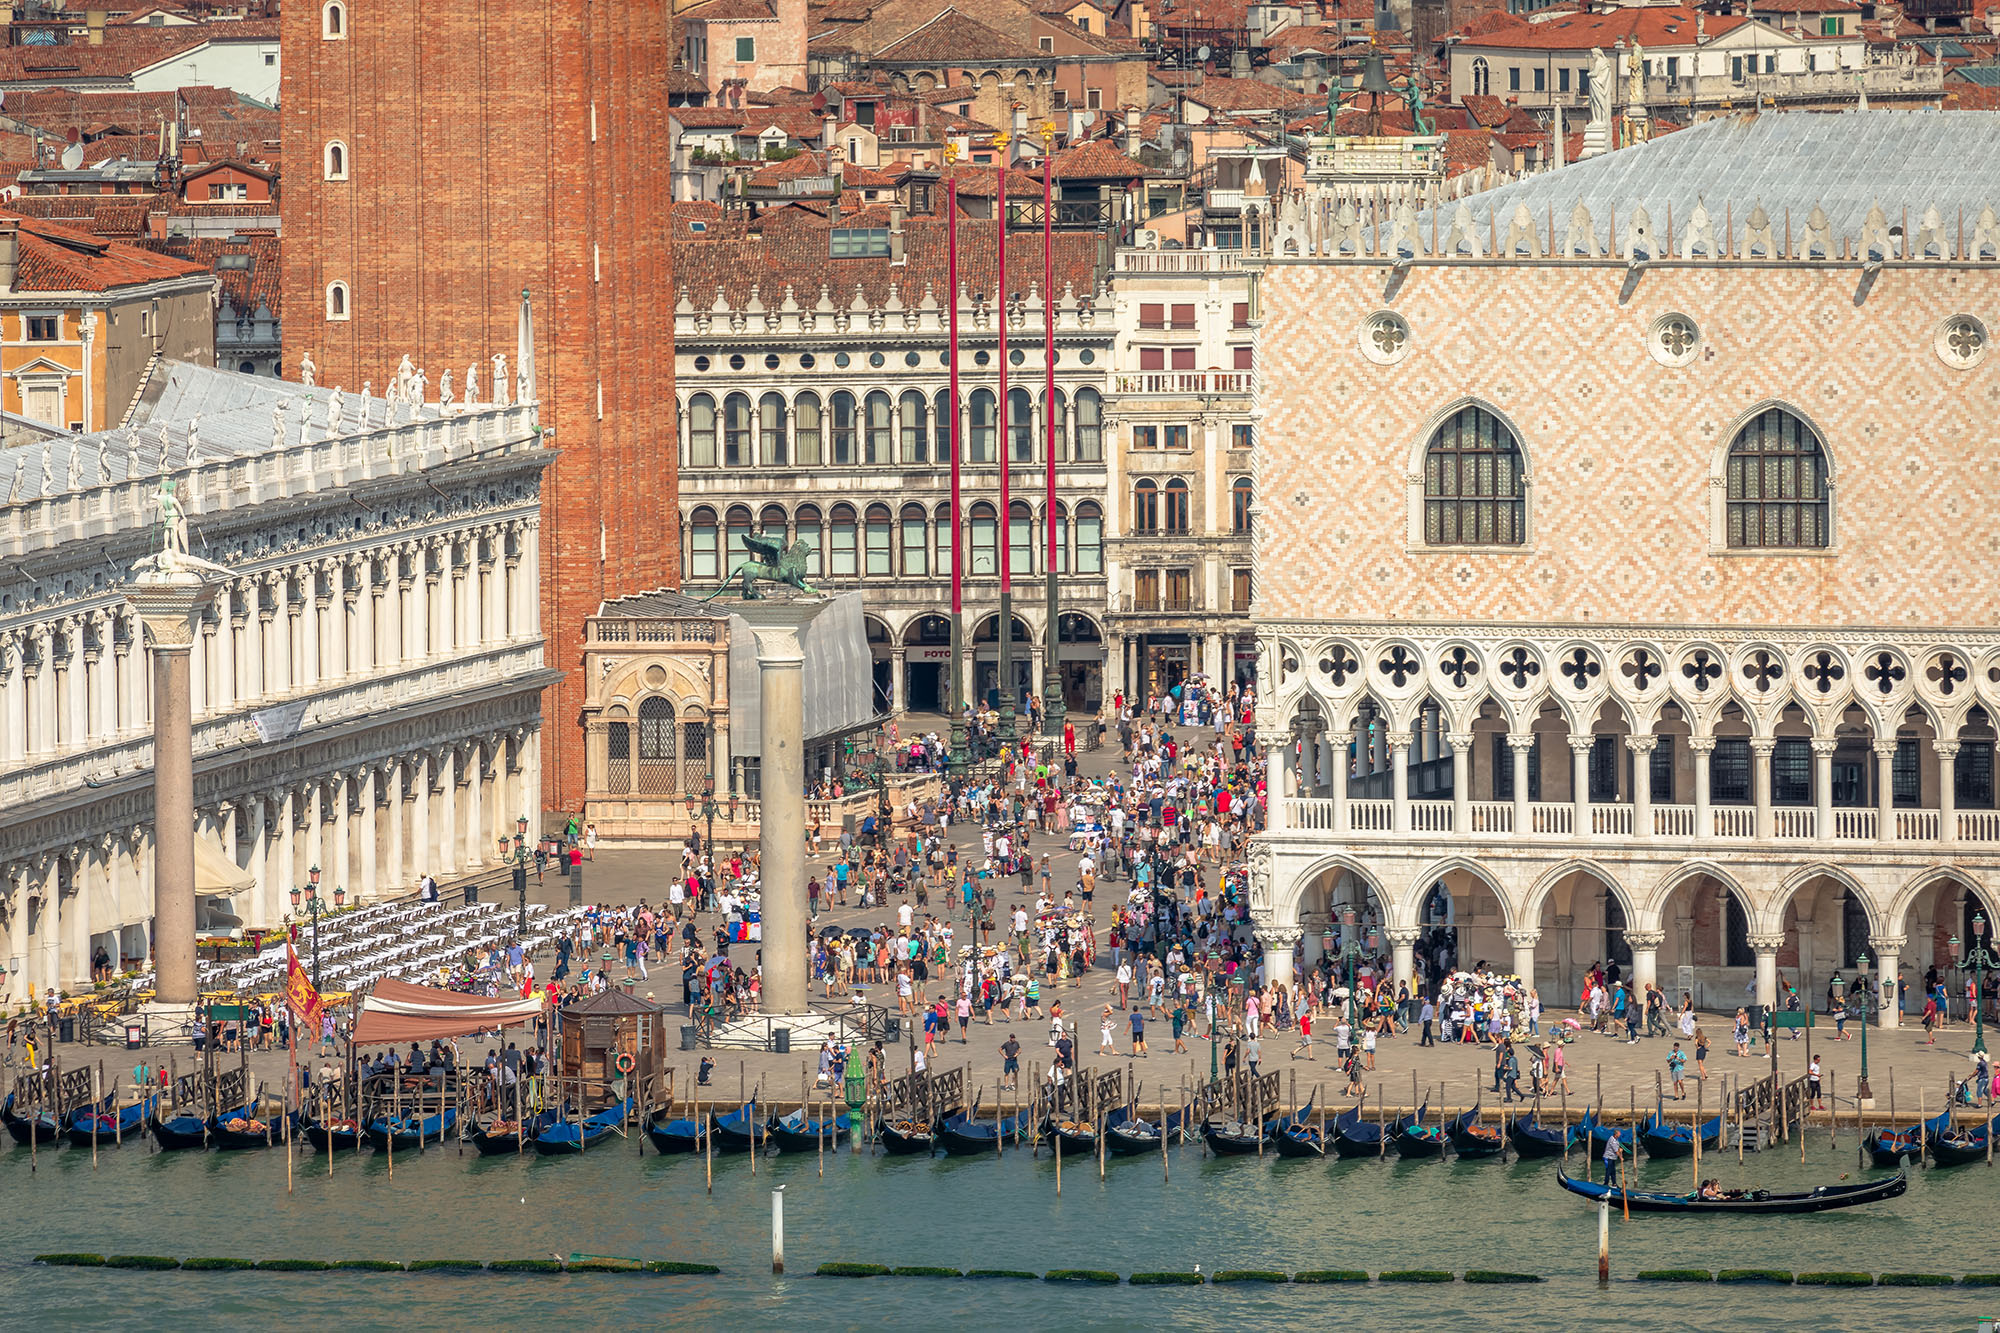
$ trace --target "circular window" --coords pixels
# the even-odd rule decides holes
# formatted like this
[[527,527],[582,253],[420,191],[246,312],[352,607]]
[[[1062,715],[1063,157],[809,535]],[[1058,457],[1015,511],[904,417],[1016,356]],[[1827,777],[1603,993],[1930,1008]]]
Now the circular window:
[[1947,365],[1957,369],[1969,369],[1983,359],[1988,341],[1987,331],[1981,321],[1969,315],[1957,315],[1946,320],[1939,328],[1935,337],[1934,346],[1938,355]]
[[851,359],[848,353],[844,352],[836,353],[835,362],[836,368],[845,369],[849,367],[851,363]]
[[991,361],[991,353],[985,350],[980,350],[974,354],[974,361],[975,365],[983,367],[989,365]]
[[939,352],[938,360],[940,365],[948,366],[951,360],[950,351]]
[[921,358],[919,353],[912,351],[905,354],[904,361],[907,367],[915,368],[919,366]]
[[801,370],[811,370],[815,368],[816,364],[816,359],[814,355],[810,353],[805,353],[800,356],[799,362]]
[[1669,367],[1681,367],[1692,363],[1699,353],[1701,344],[1700,330],[1692,318],[1680,313],[1667,313],[1653,321],[1648,334],[1648,349],[1657,361]]
[[875,352],[870,354],[868,360],[871,368],[880,368],[884,366],[885,362],[885,356],[880,352]]
[[767,370],[775,371],[779,369],[780,365],[780,359],[778,355],[774,354],[767,354],[764,360],[764,365]]
[[1023,364],[1025,360],[1025,354],[1021,349],[1017,348],[1010,351],[1009,357],[1010,365],[1019,366]]
[[707,372],[711,367],[711,363],[710,358],[704,355],[695,357],[692,364],[694,369],[698,372]]
[[1085,348],[1078,353],[1081,363],[1086,365],[1093,364],[1095,360],[1095,354],[1094,349]]
[[740,354],[732,354],[729,360],[729,369],[741,371],[745,366],[746,362],[744,356]]
[[1371,316],[1362,322],[1359,337],[1359,348],[1366,358],[1379,365],[1389,365],[1400,361],[1407,353],[1411,335],[1407,322],[1394,312],[1382,311]]

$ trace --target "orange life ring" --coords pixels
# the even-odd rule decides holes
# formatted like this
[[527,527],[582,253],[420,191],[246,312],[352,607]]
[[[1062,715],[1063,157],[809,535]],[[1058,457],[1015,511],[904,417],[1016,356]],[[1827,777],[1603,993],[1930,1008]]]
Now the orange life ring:
[[619,1074],[630,1074],[636,1066],[636,1062],[631,1053],[620,1053],[613,1064]]

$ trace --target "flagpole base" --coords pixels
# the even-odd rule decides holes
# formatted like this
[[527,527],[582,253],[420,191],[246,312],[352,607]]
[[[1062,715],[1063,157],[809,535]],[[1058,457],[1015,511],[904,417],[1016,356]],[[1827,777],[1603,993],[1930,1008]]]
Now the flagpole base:
[[197,1024],[196,1004],[150,1001],[140,1007],[138,1012],[145,1022],[146,1040],[148,1046],[192,1045]]

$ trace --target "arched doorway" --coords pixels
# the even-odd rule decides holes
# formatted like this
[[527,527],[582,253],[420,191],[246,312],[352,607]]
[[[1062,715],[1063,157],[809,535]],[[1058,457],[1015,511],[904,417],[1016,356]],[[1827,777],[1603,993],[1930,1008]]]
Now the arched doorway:
[[945,712],[949,705],[949,670],[951,663],[950,619],[945,615],[928,614],[918,616],[905,627],[902,638],[906,658],[904,707],[915,712]]
[[[1581,863],[1553,871],[1539,905],[1531,910],[1537,928],[1536,983],[1545,1007],[1573,1006],[1581,1000],[1584,978],[1594,966],[1603,968],[1608,978],[1635,986],[1642,984],[1629,931],[1634,909],[1608,874]],[[1653,978],[1678,1003],[1671,972],[1659,968],[1654,954],[1656,970],[1666,973]]]
[[[1356,985],[1379,986],[1382,981],[1394,977],[1387,932],[1389,913],[1387,900],[1370,879],[1348,866],[1335,865],[1318,873],[1300,895],[1296,923],[1301,932],[1299,951],[1299,975],[1317,969],[1344,986],[1351,975]],[[1350,939],[1361,947],[1350,957],[1347,949]],[[1267,962],[1266,975],[1272,974]]]
[[892,647],[894,642],[885,624],[873,616],[863,616],[864,628],[871,659],[874,701],[874,711],[878,714],[894,711],[895,703],[892,694],[893,670]]
[[[999,670],[998,615],[989,613],[978,621],[973,638],[976,700],[984,707],[999,708]],[[1013,636],[1011,649],[1016,709],[1020,708],[1025,694],[1037,686],[1032,680],[1032,632],[1028,623],[1017,614],[1012,618]]]
[[1101,706],[1104,676],[1104,645],[1100,629],[1089,616],[1076,612],[1060,613],[1058,621],[1060,676],[1065,710],[1095,714]]
[[[1730,1016],[1738,1006],[1755,1002],[1758,956],[1753,938],[1758,927],[1757,912],[1744,890],[1725,874],[1704,864],[1679,871],[1658,910],[1663,936],[1659,954],[1660,983],[1677,1007],[1683,992],[1691,993],[1697,1010]],[[1780,982],[1795,974],[1798,962],[1796,937],[1790,931],[1774,955],[1774,965]]]

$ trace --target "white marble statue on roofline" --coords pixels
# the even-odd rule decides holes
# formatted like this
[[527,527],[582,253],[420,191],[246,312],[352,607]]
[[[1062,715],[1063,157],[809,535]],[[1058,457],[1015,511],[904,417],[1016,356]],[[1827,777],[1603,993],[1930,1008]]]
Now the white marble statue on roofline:
[[1615,75],[1611,59],[1600,47],[1592,47],[1591,52],[1589,103],[1590,122],[1596,124],[1608,124],[1611,116],[1611,105]]
[[299,366],[300,381],[304,387],[309,388],[315,387],[316,381],[317,368],[309,351],[302,354]]
[[152,503],[160,512],[159,551],[134,562],[134,571],[143,582],[203,582],[230,573],[225,567],[190,554],[187,509],[175,490],[175,482],[164,476],[154,494]]

